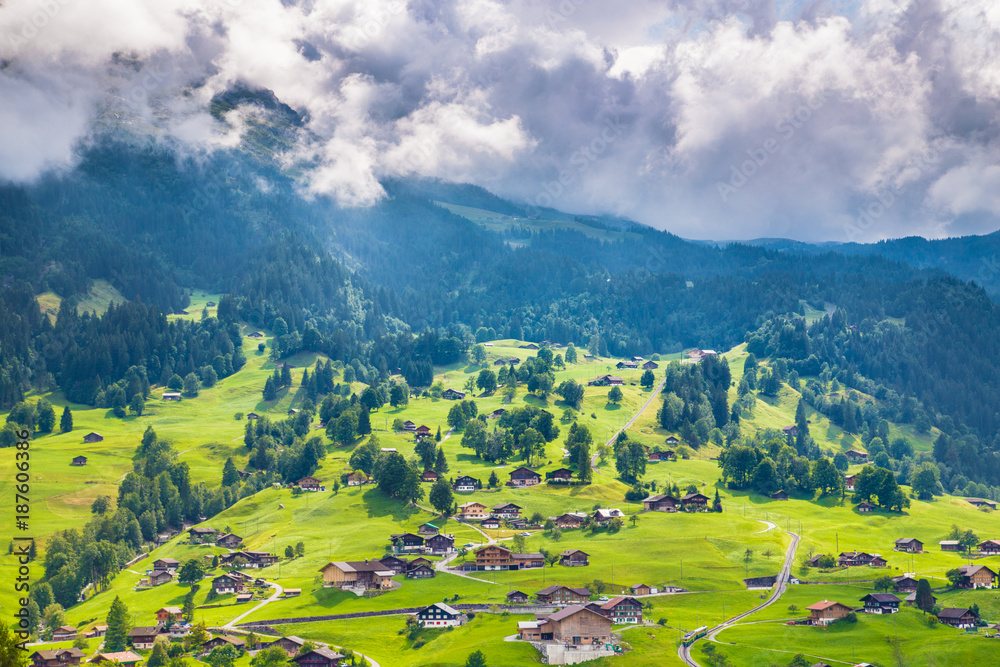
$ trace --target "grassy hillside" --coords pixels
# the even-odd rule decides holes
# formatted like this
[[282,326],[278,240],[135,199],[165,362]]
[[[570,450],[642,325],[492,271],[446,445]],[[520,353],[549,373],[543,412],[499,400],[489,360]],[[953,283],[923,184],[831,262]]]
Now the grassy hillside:
[[[864,569],[823,573],[801,567],[808,554],[854,549],[879,552],[888,559],[891,573],[916,572],[943,589],[945,572],[963,562],[957,554],[942,554],[936,546],[954,524],[973,529],[983,538],[1000,536],[1000,516],[979,512],[959,498],[945,497],[929,502],[915,501],[905,514],[858,514],[847,499],[794,497],[786,503],[718,487],[725,510],[722,514],[639,513],[640,506],[623,501],[625,490],[610,461],[596,468],[593,484],[582,487],[539,486],[456,495],[459,504],[475,498],[489,505],[511,501],[547,516],[605,506],[639,516],[616,533],[564,531],[558,539],[547,531],[533,531],[526,548],[556,551],[579,547],[590,554],[590,567],[458,575],[441,572],[432,580],[400,580],[403,587],[372,599],[323,588],[317,572],[328,561],[376,558],[384,554],[390,534],[413,530],[435,515],[385,499],[373,486],[294,496],[289,489],[266,489],[212,518],[207,525],[241,534],[248,548],[283,553],[286,546],[304,542],[306,553],[259,572],[268,580],[303,591],[300,597],[273,601],[244,620],[261,620],[418,606],[458,595],[461,602],[500,603],[513,587],[530,593],[552,583],[583,586],[601,579],[612,593],[635,583],[683,586],[691,593],[650,598],[646,619],[665,619],[665,627],[629,628],[623,635],[632,649],[627,657],[606,664],[651,665],[676,664],[677,639],[687,630],[714,623],[759,604],[761,592],[744,590],[743,577],[777,574],[789,542],[786,529],[802,534],[794,573],[803,580],[834,583],[828,586],[798,586],[760,619],[784,619],[789,603],[801,608],[831,594],[860,597],[870,584],[843,585],[882,574]],[[225,459],[231,455],[240,468],[248,461],[236,412],[268,413],[277,419],[302,402],[301,369],[316,362],[316,354],[292,357],[294,384],[269,403],[262,400],[260,390],[275,364],[257,351],[255,339],[245,339],[246,367],[195,398],[169,404],[159,400],[163,388],[155,388],[144,415],[120,420],[107,411],[74,405],[74,432],[39,436],[33,441],[31,533],[40,538],[87,521],[91,501],[100,494],[117,495],[116,483],[131,467],[135,447],[148,424],[171,440],[197,481],[218,482]],[[356,648],[386,665],[459,665],[473,648],[483,648],[491,665],[536,664],[537,656],[523,645],[502,640],[516,631],[517,617],[484,614],[462,629],[424,632],[420,648],[398,632],[405,619],[393,616],[376,626],[364,619],[283,626],[286,632]],[[469,474],[486,480],[495,468],[502,481],[520,461],[491,465],[460,446],[461,432],[449,435],[445,417],[453,402],[419,397],[400,410],[387,406],[371,415],[380,442],[410,456],[415,447],[411,435],[390,431],[396,417],[442,429],[450,476]],[[620,405],[607,403],[607,388],[588,387],[580,410],[568,415],[591,427],[596,444],[606,441],[643,406],[651,393],[638,385],[640,371],[614,371],[615,359],[585,360],[556,373],[556,384],[571,377],[581,382],[612,371],[626,378]],[[67,610],[67,621],[83,628],[102,621],[115,594],[127,602],[135,624],[149,623],[159,606],[180,604],[189,588],[175,583],[143,591],[133,590],[150,559],[118,575],[110,588]],[[780,644],[795,652],[816,644],[817,630],[785,627],[778,621],[729,629],[720,638],[737,646],[724,649],[737,666],[781,661],[767,648]],[[649,464],[644,481],[695,485],[714,496],[719,473],[712,448],[704,448],[688,460]],[[898,617],[913,647],[926,640],[950,655],[979,655],[975,637],[951,643],[960,633],[947,628],[926,629],[914,611]],[[851,659],[845,651],[870,646],[875,659],[885,662],[885,632],[892,619],[865,619],[850,629],[851,639],[831,642],[826,657]],[[753,417],[743,421],[743,431],[792,424],[798,393],[786,387],[774,401],[759,400]],[[541,473],[564,466],[563,447],[569,421],[561,420],[567,407],[554,395],[543,401],[521,388],[513,402],[547,407],[559,420],[561,435],[548,446]],[[197,619],[218,626],[252,608],[227,596],[209,601],[207,580],[196,595]],[[978,603],[987,619],[1000,621],[1000,605],[991,591],[940,592],[939,598],[963,605]],[[856,440],[813,412],[811,428],[823,448],[842,450],[857,446]],[[662,444],[667,434],[655,423],[659,400],[657,396],[628,433],[645,444]],[[354,446],[327,444],[328,453],[315,476],[329,483],[340,476]],[[182,545],[180,536],[149,555],[182,559],[220,552],[219,548]],[[464,362],[435,370],[446,387],[462,388],[481,368]],[[535,354],[506,339],[488,347],[487,368],[496,359]],[[448,519],[441,528],[456,535],[458,545],[483,542],[480,532]],[[899,536],[924,540],[930,553],[912,556],[890,551]],[[738,383],[746,351],[741,346],[726,353]],[[475,396],[480,412],[489,412],[503,404],[499,395]],[[213,295],[197,293],[186,317],[196,317]],[[93,430],[105,435],[102,443],[82,444],[82,435]],[[14,462],[6,456],[0,464],[3,479],[12,479]],[[78,453],[90,457],[87,467],[71,468],[68,461]],[[893,426],[923,449],[930,441]],[[0,532],[11,535],[10,515],[0,516]],[[3,590],[0,602],[9,611],[15,602],[10,592]],[[0,574],[13,576],[10,560],[0,562]],[[13,489],[5,482],[0,491],[8,499]],[[46,395],[61,410],[61,395]],[[1000,569],[1000,558],[981,561]]]

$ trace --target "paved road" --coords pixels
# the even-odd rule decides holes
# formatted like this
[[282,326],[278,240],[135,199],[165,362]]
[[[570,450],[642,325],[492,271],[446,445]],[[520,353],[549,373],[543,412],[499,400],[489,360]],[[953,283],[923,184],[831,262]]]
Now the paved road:
[[[620,433],[628,429],[645,411],[654,400],[662,391],[666,381],[664,378],[652,391],[648,399],[638,411],[631,417],[627,423],[615,432],[605,444],[607,447],[613,447],[615,441]],[[595,453],[592,455],[591,464],[592,468],[596,471],[597,465],[598,453],[595,449]]]
[[[786,553],[786,557],[775,588],[771,596],[762,604],[750,610],[725,621],[707,632],[707,639],[713,640],[716,634],[749,616],[771,605],[781,598],[787,587],[791,568],[800,539],[799,535],[789,532],[792,540]],[[682,645],[678,647],[678,655],[683,662],[690,667],[702,667],[690,656],[690,648]]]
[[246,611],[230,621],[223,627],[230,629],[250,614],[262,608],[271,602],[279,598],[284,593],[283,589],[279,584],[272,582],[267,582],[269,586],[275,589],[273,594],[268,598],[262,601],[257,605]]

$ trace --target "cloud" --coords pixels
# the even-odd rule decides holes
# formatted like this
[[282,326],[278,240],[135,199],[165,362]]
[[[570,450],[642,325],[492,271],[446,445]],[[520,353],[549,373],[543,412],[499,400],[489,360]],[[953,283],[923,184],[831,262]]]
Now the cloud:
[[345,206],[366,206],[382,198],[381,178],[421,176],[476,183],[530,205],[627,216],[690,237],[719,239],[788,236],[809,240],[867,240],[912,234],[935,236],[985,231],[997,226],[1000,175],[1000,6],[986,0],[870,0],[856,3],[641,0],[616,6],[584,0],[447,0],[129,0],[13,0],[0,5],[0,177],[21,181],[74,164],[74,149],[99,125],[118,124],[172,138],[198,151],[239,142],[252,109],[236,109],[221,122],[208,112],[213,96],[238,86],[268,89],[305,118],[295,146],[278,158],[301,174],[303,193],[331,196]]

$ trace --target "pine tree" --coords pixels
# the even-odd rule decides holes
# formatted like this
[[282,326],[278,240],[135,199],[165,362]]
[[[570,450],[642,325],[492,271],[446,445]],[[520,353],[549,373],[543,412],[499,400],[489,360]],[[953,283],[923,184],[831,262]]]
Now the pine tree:
[[239,480],[239,474],[231,457],[228,457],[225,463],[222,478],[222,486],[230,486],[237,483]]
[[451,486],[445,478],[441,477],[434,484],[429,495],[429,500],[432,506],[441,514],[446,514],[451,508],[453,504],[453,494]]
[[579,481],[586,483],[590,483],[592,476],[592,467],[591,462],[590,447],[588,442],[581,442],[577,448],[577,470]]
[[713,503],[713,511],[718,512],[722,512],[722,507],[720,495],[717,488],[715,492],[715,497]]
[[442,438],[442,435],[440,426],[438,426],[436,435],[435,436],[435,442],[441,442]]
[[268,377],[265,383],[263,391],[263,399],[266,401],[273,401],[276,397],[276,385],[273,377]]
[[488,484],[489,488],[496,488],[499,484],[499,480],[495,470],[493,470],[489,479]]
[[116,596],[109,609],[106,621],[107,627],[105,639],[105,650],[109,652],[123,651],[127,646],[128,634],[131,628],[129,626],[129,613],[125,604]]
[[147,667],[166,667],[169,663],[169,657],[166,650],[165,650],[163,642],[155,642],[152,650],[146,662]]
[[367,409],[361,408],[363,409],[358,410],[358,422],[357,433],[360,435],[365,435],[370,434],[372,430],[371,425],[370,415]]
[[449,468],[447,461],[442,448],[438,447],[434,467],[434,471],[440,475],[448,472]]
[[291,387],[293,383],[290,369],[287,364],[282,365],[281,371],[280,382],[281,386],[286,387]]
[[69,432],[73,430],[73,418],[69,406],[65,406],[60,421],[60,428],[63,433]]

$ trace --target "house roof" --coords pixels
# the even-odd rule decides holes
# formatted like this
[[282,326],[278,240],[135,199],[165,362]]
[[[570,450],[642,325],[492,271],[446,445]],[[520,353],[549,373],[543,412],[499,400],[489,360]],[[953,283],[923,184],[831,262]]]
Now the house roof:
[[426,611],[434,608],[438,609],[452,616],[457,616],[463,613],[444,603],[433,603],[421,611]]
[[519,590],[514,590],[507,593],[505,597],[511,598],[509,597],[520,596],[527,597],[527,594]]
[[990,573],[991,576],[997,576],[997,573],[987,566],[979,564],[973,565],[964,565],[959,568],[965,576],[970,577],[984,570]]
[[[143,659],[141,656],[129,650],[118,652],[105,652],[99,653],[97,657],[100,661],[104,661],[123,664],[136,663]],[[83,655],[81,651],[81,656]]]
[[320,655],[328,660],[335,661],[345,657],[345,656],[328,648],[316,648],[304,654],[291,658],[291,660],[297,662],[301,660],[306,656],[313,654]]
[[36,654],[47,660],[53,660],[58,658],[62,654],[68,654],[73,657],[82,658],[86,655],[79,649],[75,648],[64,648],[62,649],[47,649],[35,651],[34,655]]
[[604,610],[610,610],[617,606],[620,603],[627,600],[630,600],[636,604],[642,606],[636,599],[629,596],[616,596],[606,603],[599,607]]
[[873,600],[880,603],[889,603],[894,602],[899,604],[900,600],[897,596],[890,593],[871,593],[862,598],[861,601]]
[[569,549],[564,551],[559,555],[564,556],[569,556],[575,554],[581,554],[585,556],[590,555],[579,549]]
[[380,572],[386,570],[386,565],[379,560],[370,560],[366,561],[355,561],[347,562],[341,561],[329,563],[320,570],[321,572],[332,565],[345,572]]
[[569,605],[561,610],[546,617],[550,620],[555,621],[560,621],[581,612],[587,612],[603,618],[600,614],[580,605]]
[[807,607],[806,609],[813,611],[822,611],[837,606],[847,606],[835,601],[823,600]]
[[504,503],[502,504],[494,505],[491,509],[497,510],[511,508],[515,508],[519,510],[523,508],[513,503]]
[[958,619],[968,614],[972,613],[970,609],[966,608],[947,608],[940,610],[937,616],[940,618]]
[[169,607],[162,607],[159,611],[166,612],[172,614],[183,614],[182,608],[174,606]]
[[703,495],[699,493],[690,493],[682,497],[682,501],[690,500],[694,500],[698,498],[702,498],[703,499],[708,500],[708,497]]
[[133,637],[138,637],[155,636],[158,632],[158,627],[147,627],[141,626],[139,627],[134,627],[129,631],[128,636]]
[[903,538],[895,540],[895,544],[899,545],[906,544],[915,543],[923,543],[915,538]]
[[516,553],[512,554],[512,558],[516,560],[543,560],[544,556],[540,553]]

